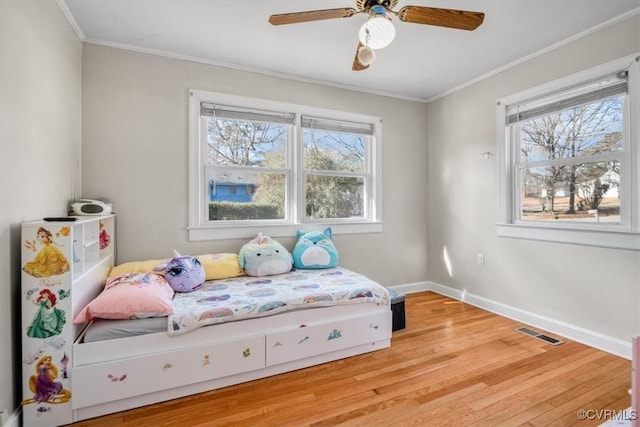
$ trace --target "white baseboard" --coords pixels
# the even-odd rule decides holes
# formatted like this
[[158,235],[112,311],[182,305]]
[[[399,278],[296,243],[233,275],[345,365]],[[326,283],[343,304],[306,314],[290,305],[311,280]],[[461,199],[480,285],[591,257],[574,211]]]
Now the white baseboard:
[[527,311],[460,290],[433,282],[418,282],[404,285],[392,286],[395,290],[406,293],[425,291],[431,291],[458,300],[499,315],[549,332],[621,357],[631,360],[632,356],[632,348],[631,343],[574,325]]
[[0,426],[3,427],[20,427],[20,422],[21,406],[16,409],[15,409],[13,413],[9,414],[2,414],[7,416],[6,417],[5,419],[4,415],[1,421]]
[[432,290],[430,288],[430,282],[418,282],[407,284],[392,286],[388,286],[388,288],[391,288],[399,292],[405,293],[405,294],[409,293],[413,293]]

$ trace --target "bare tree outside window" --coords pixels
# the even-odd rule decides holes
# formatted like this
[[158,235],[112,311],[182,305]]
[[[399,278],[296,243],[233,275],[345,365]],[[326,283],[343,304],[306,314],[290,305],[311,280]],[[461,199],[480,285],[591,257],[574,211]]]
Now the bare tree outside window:
[[504,97],[497,101],[497,191],[498,205],[496,231],[500,237],[636,250],[640,249],[639,231],[640,196],[639,171],[638,106],[640,91],[640,57],[635,54],[616,59]]
[[[209,220],[234,220],[279,219],[285,218],[287,125],[254,121],[209,117],[207,123],[206,163],[213,171],[211,181],[212,190],[209,205]],[[307,219],[348,218],[364,218],[367,136],[352,133],[310,129],[304,128],[303,133],[303,148],[305,179],[305,210]],[[245,186],[246,200],[230,199],[231,188],[235,189]],[[221,185],[230,188],[225,192],[215,192]]]
[[226,193],[210,195],[209,206],[209,220],[234,220],[281,219],[285,217],[285,188],[286,182],[284,170],[286,166],[287,125],[283,124],[209,117],[207,121],[207,138],[205,162],[213,170],[212,186],[228,186],[236,189],[242,187],[247,198],[242,199],[225,197]]
[[615,154],[622,150],[622,112],[623,98],[619,96],[569,108],[519,122],[521,201],[523,220],[565,220],[590,219],[589,210],[599,209],[613,221],[619,220],[620,204],[617,189],[619,183],[620,163]]

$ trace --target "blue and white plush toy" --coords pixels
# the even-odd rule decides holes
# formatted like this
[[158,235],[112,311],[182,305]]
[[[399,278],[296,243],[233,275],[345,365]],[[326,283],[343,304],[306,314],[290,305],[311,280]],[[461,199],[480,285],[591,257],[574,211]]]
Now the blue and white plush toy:
[[280,274],[288,272],[292,269],[293,260],[291,254],[279,243],[268,236],[264,236],[260,232],[259,235],[241,247],[239,254],[239,261],[240,265],[249,276],[264,276]]
[[294,262],[294,267],[302,269],[318,269],[336,267],[339,261],[338,252],[332,240],[332,231],[331,227],[327,227],[324,231],[313,231],[311,232],[297,231],[297,242],[292,251]]

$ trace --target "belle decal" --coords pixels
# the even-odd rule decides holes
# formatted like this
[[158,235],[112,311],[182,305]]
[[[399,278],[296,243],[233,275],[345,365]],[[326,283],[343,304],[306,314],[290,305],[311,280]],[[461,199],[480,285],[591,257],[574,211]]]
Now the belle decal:
[[41,248],[32,261],[26,262],[22,269],[27,273],[38,278],[45,278],[56,275],[60,275],[70,270],[69,263],[63,253],[54,243],[51,232],[43,227],[39,227],[37,231],[35,240],[25,242],[25,247],[31,251],[36,252],[38,242],[41,246]]

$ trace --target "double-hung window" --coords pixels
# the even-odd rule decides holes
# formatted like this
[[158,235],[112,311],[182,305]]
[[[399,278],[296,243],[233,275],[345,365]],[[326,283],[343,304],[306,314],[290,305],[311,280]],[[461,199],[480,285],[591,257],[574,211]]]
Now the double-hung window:
[[190,95],[190,240],[254,237],[258,231],[274,236],[294,236],[298,229],[317,226],[332,226],[335,234],[381,231],[380,166],[380,119],[375,117],[224,94],[191,90]]
[[640,187],[638,169],[640,165],[640,144],[638,138],[639,112],[639,68],[637,56],[621,59],[531,90],[502,99],[498,103],[499,205],[498,234],[504,236],[627,249],[640,249]]
[[371,151],[367,149],[374,134],[375,126],[370,123],[349,123],[303,116],[301,122],[302,128],[304,184],[304,198],[305,204],[303,214],[305,221],[318,221],[323,222],[329,219],[348,221],[352,219],[361,220],[370,217],[370,203],[365,203],[371,191],[371,170],[366,166],[370,164],[369,157]]
[[203,217],[206,222],[238,222],[254,220],[272,221],[283,220],[290,216],[286,201],[286,190],[291,172],[291,163],[287,148],[290,144],[295,115],[290,113],[269,112],[217,106],[206,102],[201,102],[200,108],[201,124],[201,140],[202,156],[201,161],[206,189]]

